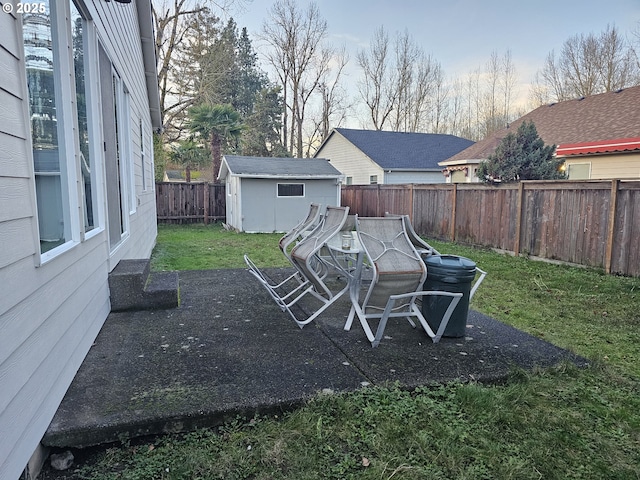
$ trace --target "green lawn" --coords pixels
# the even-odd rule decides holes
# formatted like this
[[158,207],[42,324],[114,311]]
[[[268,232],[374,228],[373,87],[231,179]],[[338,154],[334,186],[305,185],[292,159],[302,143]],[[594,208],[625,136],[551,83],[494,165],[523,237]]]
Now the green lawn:
[[[534,372],[514,371],[504,385],[450,384],[408,392],[395,388],[367,388],[354,393],[318,397],[300,409],[277,417],[240,419],[221,428],[184,435],[169,435],[133,445],[127,444],[105,450],[75,473],[76,478],[115,479],[317,479],[640,479],[640,279],[609,276],[594,270],[544,263],[457,245],[432,242],[439,251],[470,257],[489,274],[473,300],[473,308],[592,360],[592,367],[580,370],[570,365]],[[151,265],[156,269],[243,268],[242,253],[249,253],[259,266],[287,265],[277,248],[278,235],[250,235],[228,232],[217,226],[161,226]]]

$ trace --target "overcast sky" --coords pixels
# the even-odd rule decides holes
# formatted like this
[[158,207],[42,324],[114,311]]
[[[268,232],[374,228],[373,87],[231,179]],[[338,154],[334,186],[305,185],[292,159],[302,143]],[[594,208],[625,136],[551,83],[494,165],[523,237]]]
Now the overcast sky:
[[[359,75],[355,57],[357,51],[367,48],[375,30],[382,25],[390,35],[407,30],[424,51],[440,63],[449,78],[462,77],[480,66],[484,66],[494,50],[501,56],[509,49],[521,83],[520,96],[526,97],[529,84],[551,50],[559,51],[566,40],[575,34],[601,33],[609,25],[615,25],[621,33],[628,35],[639,26],[640,18],[640,0],[392,0],[315,0],[321,14],[327,21],[330,41],[336,45],[344,44],[351,55],[349,74],[353,77]],[[236,11],[232,13],[239,27],[247,27],[256,49],[260,46],[255,39],[275,0],[251,0],[243,12]],[[311,0],[298,0],[301,6],[306,7]]]

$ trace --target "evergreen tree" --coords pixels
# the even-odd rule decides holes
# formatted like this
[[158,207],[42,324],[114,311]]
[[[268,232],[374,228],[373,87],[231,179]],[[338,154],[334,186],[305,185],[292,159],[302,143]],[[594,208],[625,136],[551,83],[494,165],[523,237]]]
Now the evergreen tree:
[[285,157],[290,155],[281,142],[281,128],[282,98],[280,92],[280,87],[263,88],[257,95],[253,107],[253,111],[245,120],[246,129],[241,140],[241,150],[243,155],[274,157]]
[[488,160],[480,164],[477,174],[480,179],[487,183],[506,183],[524,180],[537,180],[560,179],[565,178],[565,174],[559,169],[564,160],[554,158],[555,145],[546,146],[538,134],[533,122],[525,121],[519,127],[516,133],[510,132],[504,137],[493,154],[489,156]]

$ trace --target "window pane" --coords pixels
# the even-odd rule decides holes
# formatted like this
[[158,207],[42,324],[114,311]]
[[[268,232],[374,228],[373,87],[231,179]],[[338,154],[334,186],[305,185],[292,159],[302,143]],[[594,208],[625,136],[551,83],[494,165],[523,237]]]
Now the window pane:
[[53,41],[52,23],[52,12],[48,1],[43,1],[44,13],[23,13],[23,37],[25,52],[26,73],[28,86],[33,151],[41,251],[45,252],[70,240],[68,216],[64,213],[68,204],[68,194],[65,165],[61,160],[58,129],[63,127],[58,124],[57,107],[60,97],[60,87],[57,83],[58,53]]
[[92,180],[92,161],[89,146],[89,134],[87,117],[87,101],[88,97],[85,80],[86,74],[85,54],[86,48],[86,29],[85,22],[74,3],[70,2],[72,25],[72,40],[74,64],[74,71],[76,90],[76,100],[79,144],[80,148],[81,176],[84,198],[84,213],[85,231],[91,231],[95,226]]
[[304,196],[304,184],[278,184],[278,197],[300,197]]

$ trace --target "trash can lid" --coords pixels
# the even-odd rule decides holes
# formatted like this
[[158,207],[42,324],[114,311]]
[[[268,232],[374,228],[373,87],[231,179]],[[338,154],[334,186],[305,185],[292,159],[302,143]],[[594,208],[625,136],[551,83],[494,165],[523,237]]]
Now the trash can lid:
[[452,275],[456,277],[470,275],[472,280],[476,272],[476,263],[466,257],[451,255],[431,255],[424,259],[427,269],[428,275],[442,275],[447,276]]

